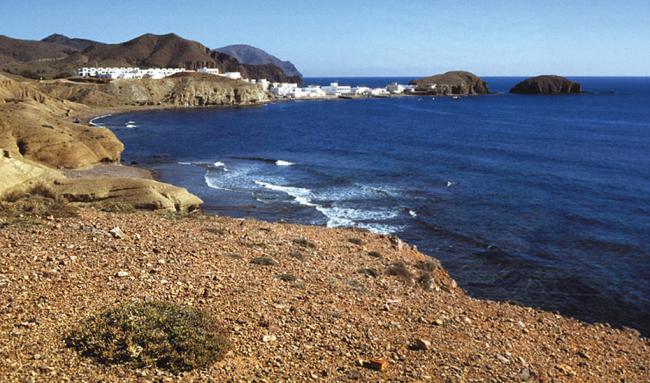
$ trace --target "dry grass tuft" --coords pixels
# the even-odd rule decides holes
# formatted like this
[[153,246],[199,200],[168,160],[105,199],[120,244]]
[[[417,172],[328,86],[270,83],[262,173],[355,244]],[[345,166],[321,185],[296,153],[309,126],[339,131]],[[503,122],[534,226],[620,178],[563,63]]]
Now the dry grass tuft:
[[277,261],[269,257],[256,257],[251,260],[251,263],[259,265],[268,266],[272,266],[277,264]]
[[102,364],[125,364],[132,368],[155,367],[177,373],[210,366],[215,362],[223,358],[229,347],[228,341],[223,331],[208,314],[198,309],[165,302],[152,302],[121,305],[87,318],[66,338],[67,345]]
[[305,238],[299,238],[301,239],[297,239],[293,240],[293,243],[305,248],[315,249],[316,248],[316,244],[315,242]]
[[397,278],[406,283],[412,283],[414,279],[414,276],[403,261],[395,263],[387,269],[386,274],[397,277]]

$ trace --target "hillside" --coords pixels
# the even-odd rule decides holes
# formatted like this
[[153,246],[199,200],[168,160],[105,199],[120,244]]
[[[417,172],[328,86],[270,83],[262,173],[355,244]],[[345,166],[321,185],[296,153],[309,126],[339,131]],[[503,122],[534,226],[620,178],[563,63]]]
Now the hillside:
[[285,75],[292,77],[302,77],[302,75],[290,61],[283,61],[261,49],[249,45],[241,44],[236,45],[231,45],[215,49],[217,51],[228,54],[236,59],[243,64],[251,64],[255,65],[272,64],[282,69]]
[[103,45],[103,43],[91,40],[76,38],[71,38],[64,35],[58,34],[53,34],[49,36],[40,41],[54,43],[71,48],[77,50],[82,51],[92,46],[99,45]]
[[[28,215],[20,219],[5,216],[0,208],[0,218],[9,223],[0,232],[0,303],[0,366],[0,376],[5,381],[98,381],[105,382],[166,381],[221,382],[231,381],[424,382],[646,382],[650,380],[650,344],[633,330],[618,330],[602,324],[588,324],[547,312],[506,303],[471,298],[452,280],[438,262],[397,239],[356,230],[304,226],[195,215],[165,218],[152,213],[110,214],[91,209],[64,211],[73,218]],[[65,340],[85,318],[124,303],[161,301],[200,309],[212,316],[229,340],[229,350],[222,361],[176,375],[155,366],[134,367],[82,355]],[[127,356],[157,345],[145,339],[135,339]],[[121,235],[108,233],[119,226]]]
[[227,54],[211,50],[199,42],[185,39],[172,33],[164,35],[145,34],[123,43],[113,44],[105,44],[83,39],[71,38],[56,34],[49,36],[42,41],[20,40],[0,35],[0,70],[35,79],[65,78],[74,76],[78,68],[84,66],[129,66],[152,67],[180,67],[190,69],[195,69],[203,67],[218,68],[223,72],[230,71],[240,71],[245,77],[256,78],[265,78],[271,81],[283,82],[296,80],[296,76],[287,76],[282,69],[272,63],[258,64],[242,64],[235,58]]

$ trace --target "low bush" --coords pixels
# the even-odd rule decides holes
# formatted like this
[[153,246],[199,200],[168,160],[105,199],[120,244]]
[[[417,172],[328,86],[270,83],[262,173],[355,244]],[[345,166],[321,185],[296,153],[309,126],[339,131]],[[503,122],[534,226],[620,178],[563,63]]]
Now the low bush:
[[103,364],[124,364],[134,368],[155,367],[177,373],[198,368],[204,368],[223,358],[230,345],[225,334],[212,317],[200,310],[171,303],[161,302],[147,302],[121,305],[85,319],[82,323],[66,337],[67,346],[75,349],[83,355],[90,357]]
[[363,241],[361,239],[352,237],[354,238],[348,238],[348,242],[353,243],[351,244],[359,245],[359,246],[363,245]]
[[251,263],[259,265],[268,266],[272,266],[277,264],[277,262],[273,259],[269,257],[256,257],[251,260]]
[[414,278],[413,275],[404,262],[397,262],[392,265],[387,269],[386,273],[391,276],[394,276],[406,283],[412,283]]
[[301,239],[297,239],[293,240],[294,243],[298,245],[306,248],[310,248],[312,249],[316,248],[316,244],[315,242],[304,238],[299,238]]

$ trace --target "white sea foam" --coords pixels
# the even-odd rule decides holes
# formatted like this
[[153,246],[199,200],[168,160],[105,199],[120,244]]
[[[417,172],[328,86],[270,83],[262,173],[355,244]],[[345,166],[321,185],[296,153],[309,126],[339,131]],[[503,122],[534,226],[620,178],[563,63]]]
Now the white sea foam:
[[128,128],[135,128],[138,126],[134,124],[126,124],[125,127]]
[[316,207],[318,206],[310,201],[311,192],[309,189],[305,188],[278,185],[266,182],[255,180],[254,183],[270,190],[281,192],[285,193],[294,198],[295,202],[305,206]]
[[449,187],[453,186],[455,183],[451,182],[452,181],[447,181],[446,186]]
[[383,234],[387,235],[402,231],[405,229],[404,226],[384,224],[378,223],[360,223],[356,225],[356,226],[370,231],[377,234]]
[[282,160],[278,160],[274,163],[278,166],[290,166],[295,165],[294,163],[287,161]]
[[96,120],[104,118],[111,116],[111,114],[108,114],[104,115],[98,116],[94,118],[89,121],[89,124],[93,126],[104,126],[103,124],[99,124],[95,123]]
[[212,177],[210,177],[210,171],[206,171],[204,178],[206,183],[209,187],[214,189],[221,190],[231,191],[232,189],[227,188],[221,185],[217,182],[216,178]]
[[135,122],[133,121],[128,121],[127,124],[135,124]]
[[177,164],[186,166],[190,166],[194,164],[192,162],[180,161],[178,162],[177,163]]
[[225,172],[229,171],[229,169],[227,168],[225,163],[220,161],[218,161],[213,163],[213,166],[217,168],[222,168]]
[[413,210],[408,209],[410,210],[408,210],[409,215],[413,217],[413,218],[417,217],[417,213]]

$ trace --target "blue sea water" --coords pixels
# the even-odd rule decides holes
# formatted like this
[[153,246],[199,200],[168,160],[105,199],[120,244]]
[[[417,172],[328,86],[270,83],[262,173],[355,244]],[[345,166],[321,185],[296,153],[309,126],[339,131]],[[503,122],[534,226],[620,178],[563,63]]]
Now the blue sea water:
[[[454,99],[439,97],[407,97],[384,99],[281,102],[257,107],[144,112],[113,116],[97,121],[113,129],[127,147],[122,158],[156,170],[161,180],[186,187],[205,201],[205,210],[215,214],[333,226],[354,226],[398,235],[431,256],[437,257],[465,290],[475,297],[516,301],[592,321],[605,321],[650,333],[650,78],[576,78],[589,94],[553,97],[510,95],[506,91],[521,78],[485,78],[495,95]],[[405,78],[306,79],[306,83],[326,84],[337,80],[342,84],[384,86],[390,81],[408,82]]]

